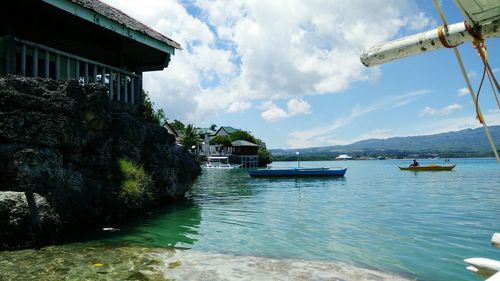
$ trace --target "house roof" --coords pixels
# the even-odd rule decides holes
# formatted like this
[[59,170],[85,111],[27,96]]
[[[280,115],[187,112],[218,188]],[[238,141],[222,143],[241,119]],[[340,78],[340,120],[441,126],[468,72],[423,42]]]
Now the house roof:
[[216,134],[218,134],[220,130],[224,130],[227,134],[231,134],[237,131],[238,131],[238,130],[232,127],[228,126],[222,126],[217,130]]
[[[156,31],[144,24],[136,20],[118,9],[113,7],[98,0],[42,0],[45,2],[74,14],[78,16],[89,20],[83,11],[79,11],[70,5],[73,4],[83,7],[96,13],[106,18],[122,25],[131,30],[136,31],[142,34],[155,39],[175,49],[181,49],[180,44]],[[104,26],[107,24],[94,20],[96,24]],[[114,32],[121,33],[121,31],[110,27]],[[128,31],[127,35],[132,38],[133,34]]]
[[94,11],[102,15],[118,22],[122,24],[131,29],[138,31],[156,39],[165,43],[177,49],[181,49],[180,44],[156,31],[144,24],[134,19],[118,9],[97,0],[71,0],[71,1]]
[[244,146],[250,147],[254,147],[258,146],[258,145],[248,141],[242,140],[236,140],[231,143],[233,147]]
[[163,125],[164,129],[165,127],[169,133],[173,134],[176,138],[179,137],[179,136],[175,129],[167,122],[166,121]]
[[215,133],[215,131],[208,128],[196,128],[195,130],[198,135],[207,135],[205,134],[214,135]]

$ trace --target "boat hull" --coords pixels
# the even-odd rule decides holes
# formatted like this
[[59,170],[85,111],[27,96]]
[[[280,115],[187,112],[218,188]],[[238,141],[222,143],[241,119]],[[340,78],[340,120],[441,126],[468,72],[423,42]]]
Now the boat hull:
[[328,168],[294,168],[290,169],[267,169],[249,170],[248,173],[251,177],[343,177],[345,174],[347,169],[332,170]]
[[430,165],[428,166],[407,167],[399,167],[400,170],[415,171],[449,171],[453,169],[456,165],[449,165],[445,166],[435,165]]

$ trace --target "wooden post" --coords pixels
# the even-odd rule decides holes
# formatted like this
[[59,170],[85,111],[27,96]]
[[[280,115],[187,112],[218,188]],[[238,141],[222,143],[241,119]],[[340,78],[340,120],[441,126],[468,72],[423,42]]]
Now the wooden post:
[[56,80],[60,80],[60,55],[58,54],[56,54],[55,61],[55,78]]
[[135,87],[134,82],[136,78],[133,75],[131,78],[131,104],[135,104],[136,103],[135,100]]
[[38,48],[35,47],[33,50],[33,78],[38,78]]
[[111,100],[113,100],[113,72],[111,69],[109,72],[109,95]]
[[92,75],[92,82],[95,83],[97,82],[97,65],[94,64],[93,66]]
[[120,101],[121,99],[121,77],[120,73],[117,73],[117,100]]
[[124,94],[124,101],[125,103],[129,103],[128,92],[128,76],[125,75],[124,78],[124,92],[123,90]]
[[105,83],[105,74],[106,76],[105,72],[105,68],[103,67],[101,67],[101,81],[100,81],[103,86]]
[[66,80],[70,80],[71,78],[71,59],[68,57],[66,57],[66,74],[65,78]]
[[49,74],[50,68],[49,70],[50,62],[50,53],[47,51],[45,51],[44,68],[44,77],[45,79],[49,79],[50,77],[50,72]]
[[78,82],[79,84],[80,78],[80,61],[76,60],[75,63],[75,78]]
[[21,70],[21,74],[22,76],[26,76],[26,44],[22,44],[21,51],[21,66],[20,64]]
[[85,62],[84,65],[84,84],[88,84],[89,82],[89,66],[87,62]]
[[143,88],[142,84],[143,74],[142,72],[139,72],[137,73],[139,77],[138,80],[136,94],[137,92],[137,99],[136,99],[138,106],[139,104],[139,110],[142,105],[142,88]]
[[16,53],[14,36],[10,35],[9,35],[5,37],[4,46],[4,61],[3,66],[5,75],[6,74],[16,74]]

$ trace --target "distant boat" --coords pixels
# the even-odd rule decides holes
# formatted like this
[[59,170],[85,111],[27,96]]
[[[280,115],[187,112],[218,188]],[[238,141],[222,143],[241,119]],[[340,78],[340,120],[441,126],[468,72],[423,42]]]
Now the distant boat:
[[453,169],[456,165],[442,165],[431,164],[431,165],[421,166],[401,167],[399,166],[400,171],[401,170],[418,171],[448,171]]
[[237,168],[241,165],[233,165],[229,164],[229,160],[228,157],[222,156],[209,156],[206,163],[205,168],[222,169],[230,169]]
[[343,177],[348,169],[331,169],[327,167],[317,168],[310,168],[296,167],[294,168],[276,168],[278,169],[269,168],[265,169],[249,170],[248,171],[249,176],[254,177]]
[[338,160],[351,160],[354,158],[350,156],[345,154],[342,154],[337,157],[335,158]]

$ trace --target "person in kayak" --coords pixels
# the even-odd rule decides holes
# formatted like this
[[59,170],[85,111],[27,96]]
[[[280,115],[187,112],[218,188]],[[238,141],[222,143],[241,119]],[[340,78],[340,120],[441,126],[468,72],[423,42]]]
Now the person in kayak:
[[418,162],[417,162],[415,158],[413,161],[414,162],[410,164],[409,167],[416,167],[420,166]]

